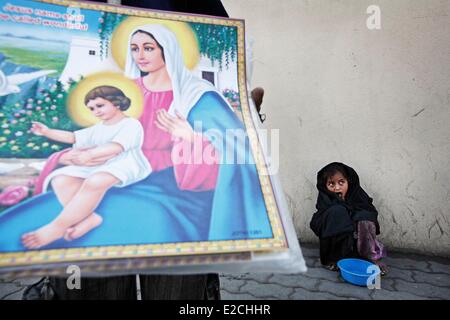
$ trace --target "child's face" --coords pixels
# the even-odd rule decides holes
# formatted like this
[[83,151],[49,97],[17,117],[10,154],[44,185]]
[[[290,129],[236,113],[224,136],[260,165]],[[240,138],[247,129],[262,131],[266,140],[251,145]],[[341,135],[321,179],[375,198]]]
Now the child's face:
[[348,190],[348,182],[347,180],[341,172],[338,172],[328,179],[326,184],[327,188],[330,192],[336,193],[341,199],[345,199],[346,194]]
[[94,116],[102,120],[108,120],[113,118],[117,113],[121,112],[121,110],[109,101],[100,97],[97,98],[92,100],[88,100],[87,106],[91,111]]

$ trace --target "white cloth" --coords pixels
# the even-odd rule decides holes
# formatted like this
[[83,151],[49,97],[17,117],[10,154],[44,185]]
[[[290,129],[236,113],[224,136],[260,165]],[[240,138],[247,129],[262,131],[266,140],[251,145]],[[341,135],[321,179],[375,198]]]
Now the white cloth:
[[155,39],[163,48],[166,67],[172,83],[173,97],[173,101],[168,111],[170,115],[175,115],[175,110],[179,112],[182,116],[186,118],[192,108],[198,101],[205,92],[213,91],[219,93],[219,95],[232,110],[233,110],[229,103],[223,96],[212,84],[205,80],[199,78],[190,72],[185,66],[183,61],[181,48],[179,46],[176,37],[172,31],[162,25],[154,24],[147,24],[139,27],[133,30],[128,41],[128,50],[125,68],[125,76],[134,79],[141,77],[140,70],[132,58],[131,49],[131,35],[138,30],[144,31],[153,35]]
[[98,172],[106,172],[116,177],[121,182],[115,186],[122,187],[135,183],[147,177],[151,172],[151,166],[142,151],[142,147],[144,134],[143,128],[140,122],[133,118],[126,117],[117,123],[112,125],[106,125],[102,123],[83,129],[74,132],[75,136],[75,141],[74,148],[83,148],[99,146],[114,142],[120,144],[124,150],[120,154],[101,165],[95,166],[80,166],[70,165],[53,171],[46,179],[44,183],[44,191],[46,191],[49,183],[53,177],[60,175],[66,175],[85,179]]

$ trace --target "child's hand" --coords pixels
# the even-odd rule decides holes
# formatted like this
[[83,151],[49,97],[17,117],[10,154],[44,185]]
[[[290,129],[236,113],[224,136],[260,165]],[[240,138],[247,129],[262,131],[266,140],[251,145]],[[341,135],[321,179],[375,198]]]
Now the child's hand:
[[32,124],[32,126],[30,130],[33,134],[40,136],[45,136],[45,135],[49,130],[49,128],[45,125],[39,122],[33,121]]

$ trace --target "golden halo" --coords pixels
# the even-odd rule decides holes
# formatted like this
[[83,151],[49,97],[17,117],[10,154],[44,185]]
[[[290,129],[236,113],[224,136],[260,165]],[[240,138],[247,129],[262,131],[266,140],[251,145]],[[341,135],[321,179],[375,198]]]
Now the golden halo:
[[186,67],[191,70],[198,64],[200,57],[198,41],[195,33],[187,23],[177,21],[163,20],[151,18],[135,17],[128,17],[116,27],[112,35],[111,42],[111,51],[114,59],[123,71],[125,69],[126,57],[128,50],[128,43],[129,37],[133,30],[140,26],[148,24],[159,24],[164,26],[171,30],[175,35],[181,48],[183,55],[183,60]]
[[126,96],[131,100],[131,104],[128,110],[124,112],[127,115],[134,118],[138,118],[142,112],[143,108],[143,97],[140,89],[134,81],[118,73],[108,72],[102,72],[98,73],[92,74],[80,81],[69,93],[67,101],[67,108],[69,115],[74,122],[83,127],[88,127],[101,121],[94,116],[84,103],[85,97],[89,91],[99,86],[107,85],[108,86],[113,86],[123,91]]

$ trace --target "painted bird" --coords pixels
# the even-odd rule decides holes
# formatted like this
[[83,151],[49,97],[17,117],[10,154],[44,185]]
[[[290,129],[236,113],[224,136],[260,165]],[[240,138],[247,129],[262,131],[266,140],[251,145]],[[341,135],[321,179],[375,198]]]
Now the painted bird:
[[42,70],[33,72],[25,73],[14,74],[6,76],[2,70],[0,70],[0,96],[4,96],[13,93],[19,93],[20,89],[18,85],[49,74],[56,72],[56,70]]

